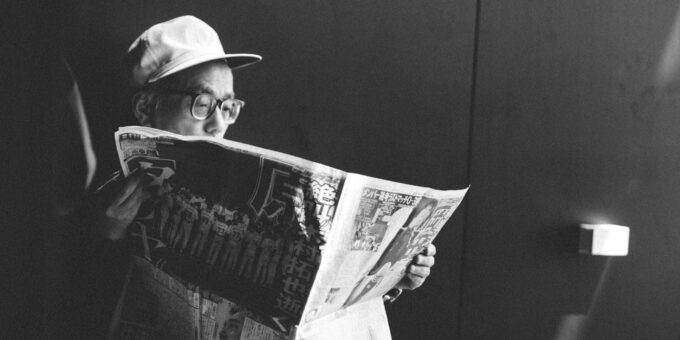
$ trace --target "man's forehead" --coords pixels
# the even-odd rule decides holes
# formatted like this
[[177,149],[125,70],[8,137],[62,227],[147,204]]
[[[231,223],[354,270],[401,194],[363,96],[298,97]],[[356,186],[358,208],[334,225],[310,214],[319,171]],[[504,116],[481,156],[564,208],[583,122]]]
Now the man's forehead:
[[221,98],[233,97],[234,93],[233,84],[233,77],[232,72],[224,62],[212,62],[199,65],[180,72],[180,84],[184,90],[199,92],[209,93]]

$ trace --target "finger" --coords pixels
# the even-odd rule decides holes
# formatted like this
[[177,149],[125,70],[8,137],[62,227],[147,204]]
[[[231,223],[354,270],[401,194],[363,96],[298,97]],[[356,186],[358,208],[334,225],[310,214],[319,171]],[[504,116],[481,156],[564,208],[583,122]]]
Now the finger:
[[430,267],[413,265],[410,265],[408,269],[407,276],[411,277],[413,276],[423,278],[423,279],[429,276],[430,272]]
[[144,187],[140,185],[135,190],[120,206],[120,208],[123,213],[129,213],[135,215],[137,212],[143,201],[145,189]]
[[433,244],[429,244],[423,251],[422,254],[426,255],[427,256],[435,256],[436,254],[436,248]]
[[431,267],[434,266],[435,260],[434,256],[427,256],[420,254],[422,255],[417,255],[415,259],[414,264],[421,266]]
[[105,208],[106,215],[112,218],[117,219],[124,219],[129,217],[129,211],[131,208],[131,203],[134,203],[139,192],[143,187],[138,185],[131,194],[124,198],[120,198],[120,192],[118,197]]
[[115,197],[112,203],[116,205],[122,205],[128,198],[131,195],[135,192],[140,185],[143,177],[143,171],[138,171],[127,179],[124,183],[123,186]]
[[425,281],[425,277],[422,277],[411,274],[406,275],[407,279],[405,285],[407,289],[415,289],[421,286]]

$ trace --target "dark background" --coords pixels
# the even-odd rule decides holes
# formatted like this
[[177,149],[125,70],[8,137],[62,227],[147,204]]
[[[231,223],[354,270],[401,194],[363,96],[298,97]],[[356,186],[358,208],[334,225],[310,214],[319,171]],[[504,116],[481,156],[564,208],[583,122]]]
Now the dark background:
[[[131,42],[150,25],[184,14],[194,14],[216,28],[227,51],[262,54],[263,62],[235,73],[237,96],[248,103],[237,124],[227,132],[230,139],[288,153],[352,172],[442,189],[472,186],[465,202],[437,238],[437,264],[423,288],[403,294],[388,310],[393,339],[557,339],[560,325],[584,339],[674,339],[680,336],[680,231],[678,227],[680,191],[680,126],[678,86],[662,66],[677,46],[676,17],[680,4],[675,1],[503,1],[499,0],[431,1],[251,1],[82,1],[21,8],[7,25],[11,43],[28,30],[36,41],[45,36],[65,54],[80,83],[101,172],[116,166],[112,134],[117,126],[132,124],[120,61]],[[577,254],[577,223],[606,223],[631,226],[630,255],[611,259]]]

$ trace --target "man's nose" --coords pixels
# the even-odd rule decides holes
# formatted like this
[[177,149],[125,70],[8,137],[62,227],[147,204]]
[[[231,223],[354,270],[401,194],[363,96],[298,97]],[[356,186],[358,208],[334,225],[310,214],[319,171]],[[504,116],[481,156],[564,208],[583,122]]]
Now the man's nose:
[[225,134],[229,125],[226,120],[225,115],[222,111],[220,107],[216,107],[215,111],[211,117],[206,121],[205,127],[205,131],[212,136],[222,138]]

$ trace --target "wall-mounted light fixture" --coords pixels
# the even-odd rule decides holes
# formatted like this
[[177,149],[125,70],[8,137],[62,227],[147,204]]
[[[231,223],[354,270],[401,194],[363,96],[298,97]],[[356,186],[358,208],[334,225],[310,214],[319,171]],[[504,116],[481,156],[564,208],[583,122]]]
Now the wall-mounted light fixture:
[[626,256],[628,253],[629,237],[629,227],[611,224],[580,224],[580,231],[579,252],[585,254],[605,256]]

